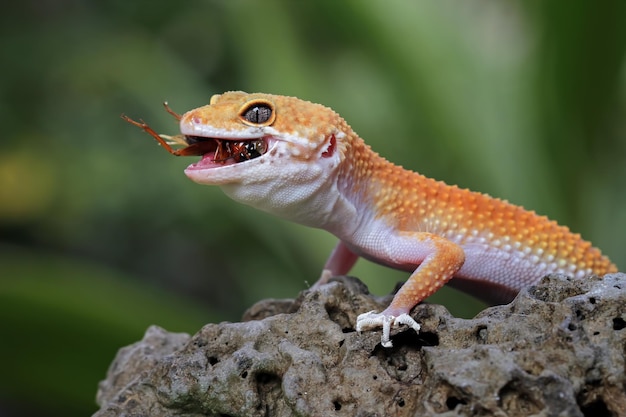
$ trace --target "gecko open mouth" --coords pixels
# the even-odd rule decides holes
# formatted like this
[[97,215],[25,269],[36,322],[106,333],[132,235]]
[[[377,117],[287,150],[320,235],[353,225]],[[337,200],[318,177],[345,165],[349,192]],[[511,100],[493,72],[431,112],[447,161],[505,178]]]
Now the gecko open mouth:
[[257,158],[266,153],[268,148],[268,141],[264,138],[259,138],[243,140],[237,140],[221,139],[206,137],[185,135],[184,140],[189,146],[179,150],[180,155],[189,156],[197,155],[203,157],[201,161],[193,165],[198,168],[206,168],[210,166],[234,164]]

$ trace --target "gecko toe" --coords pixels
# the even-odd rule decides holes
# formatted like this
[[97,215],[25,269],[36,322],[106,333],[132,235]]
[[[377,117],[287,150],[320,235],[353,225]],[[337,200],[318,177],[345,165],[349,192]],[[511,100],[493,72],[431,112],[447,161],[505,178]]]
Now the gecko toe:
[[420,325],[411,317],[407,314],[403,313],[398,316],[383,313],[376,313],[375,311],[371,311],[357,316],[356,329],[359,332],[376,329],[382,327],[381,344],[384,347],[388,348],[392,347],[392,343],[390,339],[390,331],[392,326],[406,325],[412,328],[418,333],[420,329]]

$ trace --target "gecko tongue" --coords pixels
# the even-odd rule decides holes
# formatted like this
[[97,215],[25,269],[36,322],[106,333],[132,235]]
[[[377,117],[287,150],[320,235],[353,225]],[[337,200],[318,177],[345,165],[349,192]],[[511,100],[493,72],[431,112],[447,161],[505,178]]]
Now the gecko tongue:
[[232,165],[236,163],[233,159],[228,159],[223,161],[217,162],[214,161],[214,153],[208,153],[203,155],[201,159],[196,163],[191,164],[187,169],[194,170],[194,169],[199,170],[211,168],[221,167],[229,165]]

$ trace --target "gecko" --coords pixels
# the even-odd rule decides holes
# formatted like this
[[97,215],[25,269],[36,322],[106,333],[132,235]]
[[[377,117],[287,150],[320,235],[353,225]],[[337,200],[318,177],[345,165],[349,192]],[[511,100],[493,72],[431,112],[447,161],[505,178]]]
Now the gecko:
[[419,332],[420,326],[410,315],[412,308],[447,284],[492,304],[510,302],[521,288],[537,283],[546,274],[559,273],[578,278],[617,272],[617,267],[589,242],[554,221],[506,201],[430,178],[390,162],[371,149],[338,113],[325,106],[289,96],[234,91],[212,96],[208,104],[180,115],[164,106],[180,123],[180,134],[173,136],[159,135],[145,123],[124,118],[149,133],[174,155],[202,156],[184,170],[186,176],[197,183],[218,186],[232,199],[299,224],[324,229],[339,239],[314,287],[323,286],[332,276],[347,275],[359,257],[411,274],[384,310],[365,312],[357,317],[355,329],[359,332],[382,328],[381,345],[391,347],[390,328],[405,325]]

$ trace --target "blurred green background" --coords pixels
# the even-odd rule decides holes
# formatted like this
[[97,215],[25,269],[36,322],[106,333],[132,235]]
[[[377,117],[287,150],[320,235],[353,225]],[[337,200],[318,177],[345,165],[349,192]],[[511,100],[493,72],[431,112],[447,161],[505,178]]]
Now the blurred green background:
[[[0,113],[2,129],[0,151],[0,415],[89,415],[97,409],[94,399],[98,383],[119,348],[139,340],[147,326],[154,323],[173,331],[196,332],[204,323],[238,319],[246,307],[266,297],[292,297],[315,281],[335,239],[327,233],[290,224],[227,200],[220,190],[191,183],[181,172],[193,159],[171,157],[143,132],[119,119],[121,113],[148,121],[158,132],[177,134],[177,124],[160,106],[166,99],[177,113],[206,104],[212,94],[230,90],[260,91],[298,96],[333,107],[383,156],[426,175],[502,197],[560,221],[601,247],[621,268],[625,268],[626,220],[626,2],[464,1],[245,1],[241,0],[170,2],[138,1],[28,0],[4,4],[0,20]],[[364,279],[374,293],[384,294],[407,276],[360,261],[352,274]],[[433,297],[459,316],[471,317],[482,305],[449,289]]]

